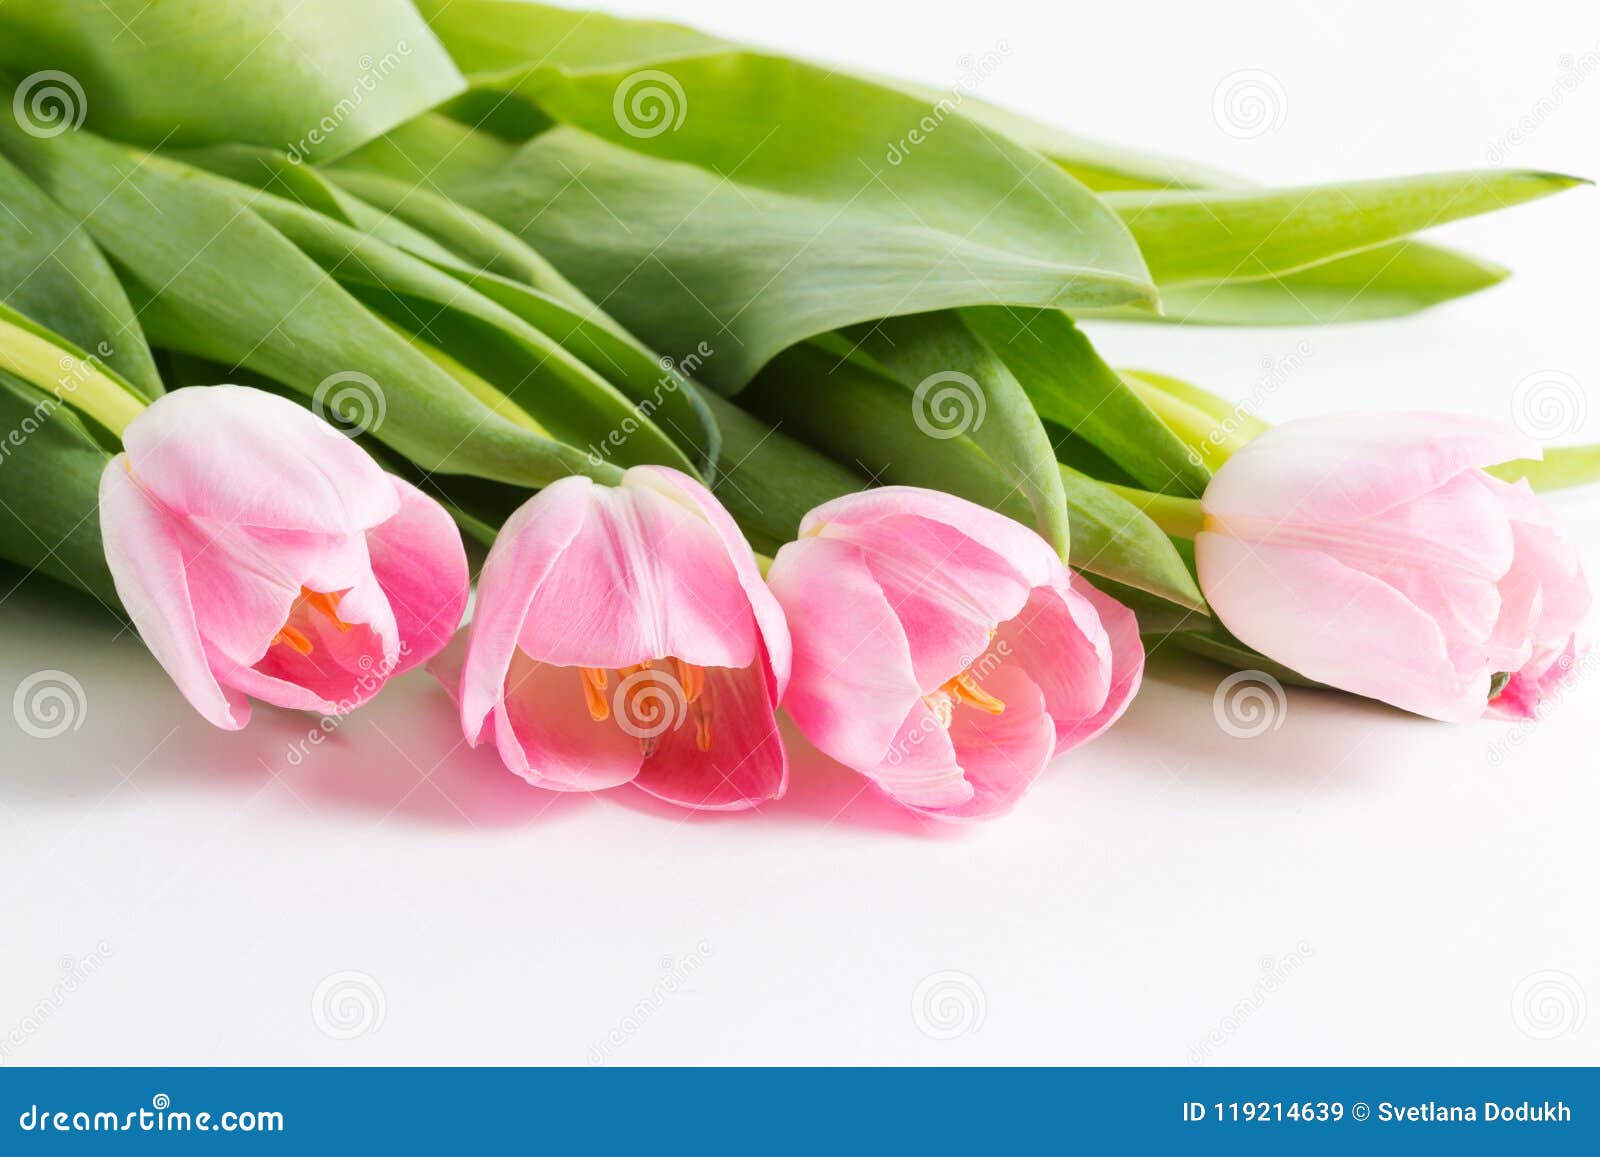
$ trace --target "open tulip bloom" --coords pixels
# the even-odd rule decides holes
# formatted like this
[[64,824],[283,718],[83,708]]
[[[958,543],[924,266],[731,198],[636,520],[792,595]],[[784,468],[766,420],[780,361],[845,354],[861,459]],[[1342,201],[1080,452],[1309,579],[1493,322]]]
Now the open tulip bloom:
[[774,715],[790,674],[790,639],[784,618],[736,524],[705,487],[679,472],[664,467],[633,467],[614,488],[575,475],[544,489],[508,519],[485,562],[459,684],[460,717],[468,742],[492,741],[506,766],[536,786],[563,791],[594,791],[631,783],[658,798],[690,808],[736,811],[783,795],[789,767]]
[[1523,481],[1505,483],[1482,468],[1539,455],[1538,447],[1500,423],[1450,414],[1370,413],[1293,421],[1264,433],[1231,455],[1203,495],[1204,526],[1195,543],[1200,585],[1217,616],[1241,641],[1312,679],[1442,720],[1533,717],[1542,698],[1572,674],[1586,647],[1585,626],[1593,600],[1578,557],[1554,515]]
[[768,579],[788,617],[795,647],[793,678],[785,706],[799,728],[825,753],[861,773],[899,803],[931,817],[971,820],[1009,809],[1054,756],[1098,735],[1121,715],[1140,683],[1144,654],[1132,612],[1073,576],[1040,535],[1002,515],[947,494],[907,487],[887,487],[837,499],[810,512],[796,541],[779,550]]
[[105,554],[117,591],[145,643],[195,708],[219,728],[238,729],[250,719],[250,697],[283,707],[341,715],[371,698],[389,678],[431,658],[455,633],[468,595],[468,571],[460,534],[444,508],[410,484],[384,472],[361,448],[302,407],[261,390],[226,386],[185,388],[163,396],[126,426],[124,450],[107,465],[100,482],[100,518]]

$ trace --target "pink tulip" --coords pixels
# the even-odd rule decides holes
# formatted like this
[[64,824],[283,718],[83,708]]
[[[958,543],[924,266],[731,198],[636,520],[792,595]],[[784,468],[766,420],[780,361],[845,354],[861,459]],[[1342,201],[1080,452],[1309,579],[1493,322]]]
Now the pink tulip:
[[219,728],[238,729],[248,723],[251,697],[284,707],[341,715],[372,697],[387,678],[425,661],[446,644],[460,621],[469,589],[465,555],[458,531],[444,508],[411,485],[385,473],[362,449],[305,409],[275,395],[241,386],[183,388],[157,400],[125,429],[124,452],[108,463],[100,484],[100,520],[105,553],[119,595],[150,650],[196,709]]
[[1508,485],[1480,468],[1540,454],[1537,446],[1498,423],[1453,414],[1351,414],[1291,422],[1264,433],[1231,456],[1204,494],[1205,528],[1195,540],[1200,586],[1222,622],[1247,645],[1313,679],[1438,719],[1456,721],[1486,715],[1529,718],[1542,697],[1568,676],[1586,648],[1580,635],[1592,600],[1578,557],[1554,516],[1524,482]]
[[795,647],[793,680],[784,706],[798,726],[824,753],[866,776],[900,804],[932,817],[960,819],[986,817],[1008,809],[1054,756],[1098,735],[1122,714],[1142,678],[1143,652],[1132,612],[1069,573],[1046,542],[1031,530],[987,509],[943,493],[907,487],[886,487],[836,499],[808,513],[797,541],[782,547],[769,572],[768,581],[789,619]]
[[735,523],[702,484],[668,468],[634,467],[614,489],[574,475],[542,490],[507,520],[484,566],[459,685],[460,718],[469,743],[491,739],[507,767],[535,786],[562,791],[594,791],[630,783],[663,800],[689,808],[735,810],[782,796],[787,784],[787,761],[774,719],[788,677],[791,645],[783,617]]

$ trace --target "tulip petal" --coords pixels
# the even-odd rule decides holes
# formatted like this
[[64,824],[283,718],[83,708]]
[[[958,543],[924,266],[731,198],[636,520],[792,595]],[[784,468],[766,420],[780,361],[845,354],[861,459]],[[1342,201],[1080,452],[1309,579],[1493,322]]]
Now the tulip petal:
[[206,519],[187,517],[180,519],[188,583],[195,606],[198,626],[209,650],[232,667],[251,667],[263,657],[275,635],[290,619],[303,588],[329,593],[354,590],[358,593],[340,606],[341,618],[348,622],[371,622],[381,631],[389,615],[372,578],[367,550],[361,538],[222,524]]
[[927,693],[965,670],[986,649],[997,624],[1016,616],[1029,599],[1030,585],[1011,562],[949,524],[915,516],[890,515],[864,529],[829,526],[824,538],[857,543],[866,566],[896,615],[907,638],[917,683]]
[[436,501],[403,479],[388,477],[401,502],[397,515],[368,531],[366,537],[373,575],[393,610],[400,643],[399,655],[393,674],[399,674],[431,659],[451,640],[459,626],[470,591],[468,565],[460,533],[447,511]]
[[986,688],[1006,703],[1005,711],[995,716],[969,707],[956,708],[949,734],[972,795],[966,802],[953,807],[917,810],[939,819],[968,820],[993,817],[1009,810],[1046,767],[1054,751],[1056,726],[1046,711],[1044,694],[1019,667],[998,669],[986,682]]
[[[678,805],[701,810],[742,810],[783,796],[788,783],[788,764],[762,662],[740,670],[721,668],[707,669],[704,691],[695,705],[687,705],[679,726],[660,733],[658,750],[644,761],[633,783],[649,794]],[[698,705],[708,712],[710,749],[700,751],[693,712]]]
[[210,722],[224,729],[237,730],[247,724],[251,709],[245,697],[222,686],[210,670],[185,577],[182,540],[176,521],[140,487],[127,470],[127,455],[116,455],[102,474],[99,495],[101,529],[106,558],[119,596],[148,648],[191,704]]
[[746,667],[755,661],[759,634],[750,604],[728,553],[712,527],[691,505],[636,476],[635,485],[591,488],[583,522],[531,598],[518,645],[529,654],[559,665],[619,668],[673,656],[700,667]]
[[793,676],[782,705],[809,740],[834,759],[859,771],[868,771],[884,760],[908,716],[921,698],[904,630],[855,545],[824,537],[808,537],[782,546],[768,572],[768,583],[787,616],[794,647]]
[[1357,524],[1439,487],[1461,472],[1521,458],[1541,456],[1538,445],[1503,423],[1458,413],[1368,413],[1332,415],[1288,422],[1262,433],[1228,459],[1208,485],[1203,501],[1208,514],[1222,519],[1249,518],[1275,522]]
[[399,506],[397,497],[381,469],[363,449],[304,408],[288,400],[260,390],[235,385],[180,388],[156,400],[127,427],[123,437],[134,476],[174,512],[213,519],[226,524],[341,533],[363,530],[390,518]]
[[[477,746],[486,720],[500,702],[531,601],[585,520],[595,484],[583,476],[571,476],[546,487],[511,515],[504,525],[482,568],[466,657],[462,668],[459,700],[463,732],[470,745]],[[506,727],[501,743],[515,742]]]
[[1088,601],[1095,609],[1110,646],[1112,659],[1111,684],[1104,703],[1098,712],[1076,723],[1057,715],[1057,755],[1098,736],[1122,716],[1140,687],[1145,665],[1145,652],[1135,614],[1119,601],[1085,581],[1074,579],[1073,591]]
[[638,466],[626,472],[622,485],[653,485],[681,501],[688,501],[709,524],[723,545],[749,603],[765,647],[773,682],[772,692],[775,701],[781,699],[789,681],[792,663],[792,647],[787,623],[781,608],[765,582],[748,543],[736,523],[719,501],[700,483],[679,471],[659,466]]
[[1035,589],[1024,612],[1001,627],[991,652],[996,664],[1021,668],[1043,693],[1046,709],[1056,725],[1057,754],[1095,738],[1125,712],[1143,676],[1144,650],[1132,611],[1085,581],[1069,576],[1064,570],[1056,585]]
[[593,720],[587,711],[579,670],[535,661],[519,650],[511,661],[503,698],[494,707],[494,737],[505,765],[535,786],[557,791],[597,791],[633,781],[644,759],[639,738],[624,731],[614,719]]
[[901,723],[887,752],[876,765],[857,766],[857,770],[868,776],[879,789],[903,806],[920,811],[941,811],[958,808],[972,799],[975,791],[958,760],[948,727],[935,714],[926,701],[919,698]]
[[[257,663],[248,666],[235,664],[208,647],[208,652],[223,684],[275,706],[336,716],[347,714],[371,699],[382,687],[394,660],[386,654],[386,635],[365,623],[353,624],[349,630],[340,630],[331,619],[318,613],[301,613],[290,622],[311,645],[307,655],[284,642],[274,643]],[[394,639],[392,622],[388,627],[387,640]]]
[[1196,558],[1201,584],[1215,613],[1241,641],[1314,680],[1441,720],[1460,721],[1481,716],[1488,692],[1490,671],[1457,672],[1438,624],[1391,585],[1352,568],[1321,552],[1242,541],[1207,531],[1196,538]]
[[[816,535],[847,536],[841,532],[866,529],[887,518],[909,516],[942,523],[1010,562],[1021,580],[1031,587],[1046,583],[1059,560],[1047,542],[1032,529],[994,511],[945,492],[909,486],[886,486],[849,494],[820,505],[808,513],[801,523],[800,538]],[[857,541],[877,541],[858,534]]]

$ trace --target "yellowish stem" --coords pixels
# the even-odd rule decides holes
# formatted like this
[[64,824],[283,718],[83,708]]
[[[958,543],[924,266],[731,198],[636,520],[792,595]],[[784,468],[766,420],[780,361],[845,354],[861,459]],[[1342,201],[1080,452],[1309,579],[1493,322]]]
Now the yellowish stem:
[[1166,533],[1174,537],[1192,539],[1203,529],[1204,515],[1200,500],[1154,493],[1110,483],[1102,483],[1110,489],[1139,508]]
[[94,419],[119,438],[128,424],[146,407],[147,403],[108,375],[92,360],[80,357],[49,340],[0,316],[0,368],[52,394],[58,399]]

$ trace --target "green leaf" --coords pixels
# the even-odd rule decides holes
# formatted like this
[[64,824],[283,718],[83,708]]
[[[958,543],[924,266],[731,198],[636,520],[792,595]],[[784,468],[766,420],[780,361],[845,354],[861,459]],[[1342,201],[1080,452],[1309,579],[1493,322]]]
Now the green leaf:
[[[844,356],[849,346],[809,342],[782,353],[738,399],[778,428],[876,481],[941,489],[1027,523],[1032,511],[1023,496],[969,436],[932,439],[920,425],[904,387],[858,359]],[[1090,478],[1061,466],[1063,490],[1070,508],[1071,565],[1187,608],[1203,608],[1201,596],[1175,545],[1140,511]]]
[[266,145],[314,159],[348,151],[461,91],[464,84],[454,65],[407,0],[341,0],[337,5],[258,0],[7,0],[0,4],[0,69],[27,76],[20,99],[34,127],[46,133],[84,122],[101,134],[147,145],[191,145],[237,140]]
[[1109,193],[1104,196],[1133,231],[1158,286],[1167,287],[1278,277],[1392,241],[1424,228],[1540,198],[1584,182],[1558,174],[1517,170],[1481,170],[1281,189],[1162,190]]
[[162,392],[161,381],[143,333],[125,293],[107,261],[75,220],[13,165],[0,156],[0,302],[24,314],[117,371],[143,397],[151,400]]
[[0,119],[0,149],[68,210],[79,215],[89,233],[115,264],[154,342],[230,365],[242,365],[317,399],[334,375],[362,375],[376,385],[377,397],[367,400],[376,436],[427,470],[477,474],[524,486],[541,486],[573,472],[614,479],[615,467],[592,464],[581,450],[537,436],[499,415],[397,334],[255,211],[237,186],[171,160],[123,149],[81,131],[46,140],[34,138]]
[[[1503,266],[1429,244],[1407,239],[1345,256],[1279,277],[1168,288],[1162,294],[1163,321],[1197,324],[1302,325],[1345,323],[1408,315],[1496,285],[1510,275]],[[1150,320],[1127,311],[1123,316],[1129,320]]]
[[1546,491],[1586,485],[1600,480],[1600,443],[1576,446],[1549,447],[1544,449],[1542,459],[1521,459],[1491,468],[1487,472],[1509,482],[1526,479],[1535,491]]
[[908,392],[903,401],[919,429],[935,444],[965,434],[992,461],[1010,485],[1028,500],[1034,526],[1066,559],[1070,550],[1070,528],[1065,495],[1052,444],[1023,385],[977,326],[968,326],[962,313],[940,312],[884,320],[845,334],[891,379]]
[[[818,333],[874,319],[970,304],[1103,307],[1152,302],[1146,270],[1124,226],[1091,192],[1036,153],[911,94],[841,73],[674,30],[531,5],[461,0],[427,5],[434,28],[481,88],[530,105],[563,126],[538,134],[488,176],[450,169],[430,177],[443,191],[518,233],[648,344],[678,358],[705,340],[719,351],[704,373],[714,387],[735,391],[778,351]],[[360,162],[386,164],[390,175],[416,184],[438,142],[434,129],[406,130]],[[652,110],[666,114],[660,126],[647,122]]]
[[1013,372],[1041,416],[1095,446],[1146,489],[1162,493],[1199,496],[1209,479],[1209,471],[1101,357],[1071,319],[1060,312],[998,309],[968,309],[960,315]]
[[91,594],[113,609],[121,608],[103,554],[97,514],[99,479],[111,457],[70,409],[45,392],[0,369],[0,467],[0,558],[32,571],[42,572]]
[[[309,247],[302,233],[325,234],[328,227],[302,215],[284,220],[292,212],[276,200],[256,199],[256,208],[350,286],[397,289],[422,279],[439,311],[467,312],[524,344],[532,339],[536,361],[495,366],[497,380],[527,384],[511,391],[525,408],[558,425],[558,433],[569,441],[590,446],[625,465],[638,461],[668,462],[691,470],[712,471],[719,448],[719,432],[702,400],[677,370],[642,345],[515,236],[474,213],[425,190],[373,174],[313,171],[264,150],[229,147],[190,152],[187,159],[270,193],[287,191],[302,205],[434,267],[432,273],[385,252],[382,245],[367,245],[368,259],[349,252],[350,237]],[[558,404],[565,385],[577,388],[580,402],[596,403],[597,418],[582,429],[567,429],[544,411]],[[389,318],[415,328],[415,309],[389,302]],[[536,379],[559,375],[566,384],[556,390],[544,389]],[[462,351],[482,355],[486,342],[462,339]],[[618,408],[618,390],[638,406]],[[546,354],[545,334],[561,348]],[[445,277],[472,287],[467,294]],[[443,315],[429,308],[431,321]]]

